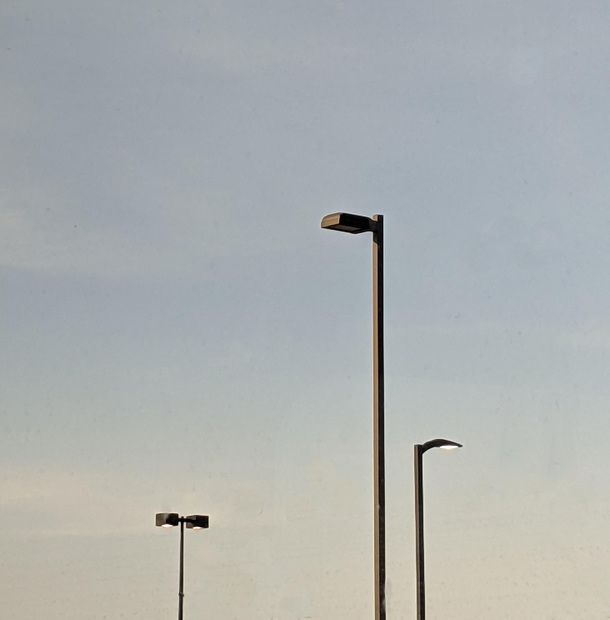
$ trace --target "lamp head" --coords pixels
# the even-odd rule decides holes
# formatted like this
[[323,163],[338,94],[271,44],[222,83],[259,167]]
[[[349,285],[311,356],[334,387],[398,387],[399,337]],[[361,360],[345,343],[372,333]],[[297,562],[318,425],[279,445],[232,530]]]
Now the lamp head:
[[451,450],[463,447],[462,444],[452,441],[438,438],[427,442],[422,445],[422,453],[430,449],[435,448],[439,448],[447,450]]
[[192,515],[184,517],[186,527],[190,529],[197,530],[205,529],[209,528],[209,517],[202,515]]
[[375,232],[377,228],[377,223],[369,217],[346,213],[336,213],[325,216],[322,220],[321,225],[322,228],[357,234],[365,232]]
[[170,528],[178,525],[180,520],[178,513],[156,513],[156,526],[161,527]]

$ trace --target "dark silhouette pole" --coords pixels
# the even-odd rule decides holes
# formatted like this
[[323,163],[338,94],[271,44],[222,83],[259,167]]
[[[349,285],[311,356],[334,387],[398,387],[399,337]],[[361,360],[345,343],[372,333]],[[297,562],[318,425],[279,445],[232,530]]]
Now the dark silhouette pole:
[[423,493],[423,456],[422,445],[418,444],[414,446],[415,468],[415,513],[416,535],[416,572],[417,594],[417,620],[425,620],[425,588],[424,565],[424,546]]
[[436,439],[422,444],[415,444],[414,449],[415,505],[416,549],[416,577],[417,599],[417,620],[425,620],[425,583],[424,560],[424,511],[423,488],[423,454],[428,450],[432,448],[453,449],[462,447],[462,445],[455,442],[442,439]]
[[385,585],[386,561],[385,536],[385,466],[384,443],[384,326],[383,295],[383,215],[376,215],[372,218],[346,213],[336,213],[324,217],[321,224],[322,228],[357,234],[365,232],[373,232],[373,449],[374,539],[375,620],[385,620],[386,614]]
[[375,620],[385,620],[386,614],[385,583],[386,579],[385,518],[385,456],[384,391],[384,321],[383,290],[384,281],[383,272],[384,265],[383,256],[383,215],[374,215],[373,220],[376,224],[373,234],[373,391],[374,398],[373,417],[374,478],[374,519],[375,541]]
[[179,562],[180,566],[179,573],[179,599],[178,620],[183,620],[183,612],[184,590],[184,519],[180,519],[180,558]]

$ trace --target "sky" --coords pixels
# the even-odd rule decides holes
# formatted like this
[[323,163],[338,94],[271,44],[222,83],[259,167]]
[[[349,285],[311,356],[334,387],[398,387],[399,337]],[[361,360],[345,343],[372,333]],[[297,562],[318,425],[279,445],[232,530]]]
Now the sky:
[[607,457],[610,351],[610,171],[609,6],[598,0],[544,2],[540,0],[433,2],[293,0],[131,0],[82,3],[71,0],[6,0],[0,7],[0,588],[4,616],[24,620],[166,619],[177,613],[178,531],[155,528],[154,513],[209,514],[210,530],[186,533],[185,617],[236,620],[365,620],[373,615],[371,300],[371,238],[320,230],[320,218],[331,212],[385,215],[386,424],[388,620],[414,617],[413,445],[440,436],[465,444],[458,452],[430,451],[425,458],[427,603],[431,619],[607,620],[610,616],[610,485]]

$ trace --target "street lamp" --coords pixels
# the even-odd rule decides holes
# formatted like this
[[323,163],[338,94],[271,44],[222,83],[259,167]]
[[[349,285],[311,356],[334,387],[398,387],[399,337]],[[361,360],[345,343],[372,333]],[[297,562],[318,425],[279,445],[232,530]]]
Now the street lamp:
[[461,448],[461,444],[451,441],[443,439],[435,439],[422,444],[416,444],[414,448],[415,496],[416,549],[416,570],[417,592],[417,620],[425,620],[425,588],[424,565],[424,525],[423,502],[423,454],[430,449],[435,448],[450,450]]
[[373,232],[373,423],[374,497],[373,501],[374,513],[375,620],[385,620],[386,614],[385,587],[385,476],[384,453],[384,350],[383,327],[383,215],[375,215],[371,218],[347,213],[336,213],[325,216],[320,224],[322,228],[355,234],[366,232]]
[[180,553],[179,568],[179,597],[178,620],[183,620],[184,579],[184,524],[188,529],[199,530],[209,528],[209,517],[201,515],[179,516],[179,513],[156,513],[156,526],[166,528],[171,528],[180,524]]

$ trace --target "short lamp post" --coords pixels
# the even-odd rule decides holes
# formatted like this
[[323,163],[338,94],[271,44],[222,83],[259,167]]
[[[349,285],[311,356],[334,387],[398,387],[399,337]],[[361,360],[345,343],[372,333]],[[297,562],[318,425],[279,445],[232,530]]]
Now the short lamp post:
[[179,572],[179,595],[178,620],[183,620],[184,579],[184,525],[190,529],[196,530],[207,529],[209,526],[209,517],[201,515],[179,516],[179,513],[156,513],[156,526],[166,528],[170,528],[180,525],[180,549]]
[[375,215],[371,217],[345,213],[336,213],[325,216],[321,223],[321,228],[354,234],[372,232],[373,250],[373,464],[374,472],[373,476],[374,542],[375,616],[375,620],[385,620],[386,614],[385,585],[386,561],[385,536],[385,475],[384,442],[384,356],[383,265],[383,215]]
[[430,449],[435,448],[439,448],[449,450],[461,448],[461,444],[451,441],[443,439],[435,439],[422,444],[415,444],[414,450],[415,492],[415,512],[416,534],[416,569],[417,591],[417,620],[425,620],[425,586],[424,563],[424,511],[423,488],[423,454]]

